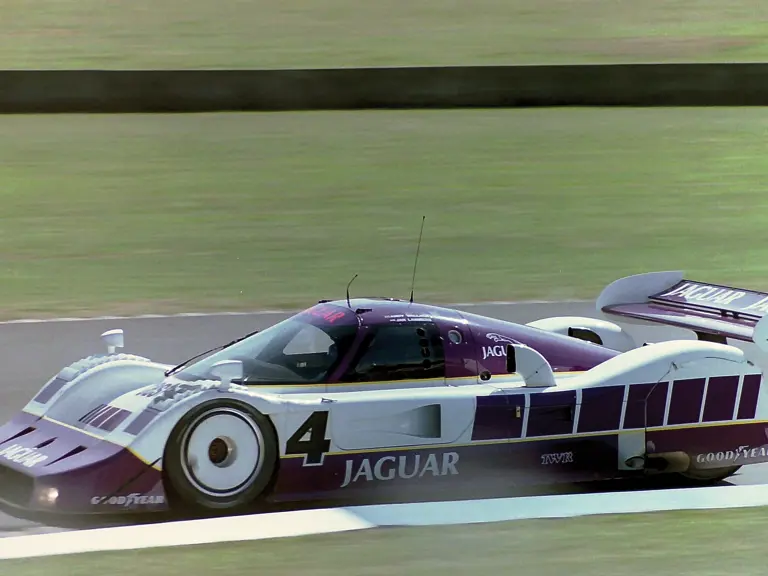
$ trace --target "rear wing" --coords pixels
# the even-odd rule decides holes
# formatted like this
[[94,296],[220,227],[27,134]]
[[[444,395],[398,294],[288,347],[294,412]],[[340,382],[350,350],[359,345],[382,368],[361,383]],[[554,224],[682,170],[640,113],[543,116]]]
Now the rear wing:
[[661,324],[693,330],[701,340],[725,343],[727,338],[756,343],[761,349],[768,351],[768,320],[762,321],[768,314],[768,293],[701,282],[685,279],[682,272],[654,272],[621,278],[605,288],[597,299],[597,311],[603,314],[621,317],[630,322],[646,324]]

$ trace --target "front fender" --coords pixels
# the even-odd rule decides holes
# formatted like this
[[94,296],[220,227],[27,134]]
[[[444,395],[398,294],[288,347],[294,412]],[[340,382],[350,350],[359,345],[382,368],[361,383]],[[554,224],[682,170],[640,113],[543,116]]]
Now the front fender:
[[132,390],[162,381],[167,366],[153,362],[146,358],[125,354],[108,355],[89,357],[74,363],[63,369],[43,386],[36,396],[29,401],[23,410],[38,417],[45,416],[60,420],[68,424],[76,424],[78,418],[92,408],[115,398]]
[[[265,392],[254,392],[243,386],[226,386],[221,389],[219,381],[199,381],[194,383],[178,382],[167,385],[157,393],[158,402],[150,402],[146,409],[135,418],[136,422],[141,424],[132,428],[130,423],[125,430],[134,432],[134,437],[127,444],[132,452],[146,462],[161,468],[163,452],[173,429],[182,417],[194,407],[210,400],[219,399],[234,399],[246,402],[270,419],[280,438],[283,417],[291,410],[292,405],[299,404],[303,407],[321,405],[321,399],[313,400],[297,400]],[[168,389],[175,387],[186,391],[178,395],[168,394]]]

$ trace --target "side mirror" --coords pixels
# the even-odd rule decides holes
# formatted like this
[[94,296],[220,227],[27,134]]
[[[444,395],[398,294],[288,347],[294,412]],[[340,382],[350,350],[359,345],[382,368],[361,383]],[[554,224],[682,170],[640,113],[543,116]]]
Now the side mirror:
[[107,350],[109,354],[113,354],[117,348],[124,348],[124,333],[122,329],[115,329],[113,330],[107,331],[101,334],[101,339],[107,346]]
[[215,378],[221,381],[222,384],[230,384],[234,381],[242,381],[244,373],[243,364],[241,360],[223,360],[213,365],[209,373]]

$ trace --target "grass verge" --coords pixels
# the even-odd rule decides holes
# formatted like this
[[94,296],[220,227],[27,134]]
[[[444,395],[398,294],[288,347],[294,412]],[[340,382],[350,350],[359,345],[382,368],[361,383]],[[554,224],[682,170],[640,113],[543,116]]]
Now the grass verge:
[[0,314],[4,317],[227,310],[303,306],[323,297],[343,297],[346,282],[358,272],[351,294],[407,297],[421,215],[427,217],[416,287],[417,299],[436,302],[526,299],[592,298],[607,283],[623,275],[657,269],[682,269],[699,279],[768,289],[768,250],[761,241],[767,224],[768,118],[762,108],[704,109],[591,109],[327,112],[269,114],[0,116],[0,215]]
[[104,2],[100,0],[3,0],[0,28],[0,68],[252,68],[365,66],[667,61],[764,61],[768,55],[768,4],[761,0],[677,0],[673,3],[650,0],[464,0],[448,3],[437,0],[389,0],[385,2],[345,0],[294,0],[288,3],[275,0],[135,0],[131,2]]
[[397,573],[412,576],[447,576],[471,574],[517,574],[527,576],[592,576],[599,574],[634,576],[641,573],[672,574],[679,576],[720,576],[733,573],[742,576],[763,576],[765,572],[764,534],[768,531],[768,519],[763,508],[735,510],[674,512],[586,517],[554,520],[536,520],[461,526],[385,529],[275,540],[107,553],[96,553],[37,559],[0,561],[0,569],[15,576],[88,576],[102,572],[115,576],[130,576],[138,572],[146,576],[184,576],[257,573],[281,576],[308,574],[315,576],[390,576]]

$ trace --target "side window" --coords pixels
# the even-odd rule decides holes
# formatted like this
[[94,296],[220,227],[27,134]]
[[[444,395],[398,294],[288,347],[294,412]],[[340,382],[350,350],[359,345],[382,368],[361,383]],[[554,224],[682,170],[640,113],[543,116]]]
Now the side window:
[[327,333],[320,329],[308,324],[297,333],[287,344],[283,349],[282,353],[286,356],[312,354],[327,354],[334,344],[333,340]]
[[349,349],[357,333],[357,326],[338,326],[330,328],[323,328],[309,324],[293,326],[282,334],[275,337],[250,357],[243,358],[246,375],[246,385],[281,383],[314,383],[322,381],[335,369]]
[[444,376],[444,354],[442,340],[436,327],[428,322],[378,326],[363,344],[356,360],[352,364],[344,380],[353,382],[440,378]]

